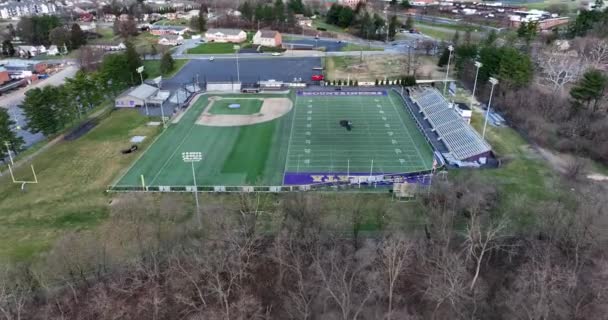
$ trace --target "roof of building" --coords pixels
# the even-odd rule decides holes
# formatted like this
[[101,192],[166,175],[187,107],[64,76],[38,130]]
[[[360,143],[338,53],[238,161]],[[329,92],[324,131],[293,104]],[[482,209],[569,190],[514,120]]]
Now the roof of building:
[[411,96],[413,100],[418,106],[421,112],[425,115],[425,119],[429,122],[435,131],[452,155],[457,159],[462,161],[485,153],[491,150],[490,145],[467,123],[462,118],[453,108],[451,108],[449,103],[437,89],[428,87],[420,90],[416,90],[412,92]]
[[136,87],[132,88],[131,88],[124,92],[118,97],[120,98],[126,96],[130,96],[138,99],[145,100],[155,95],[158,90],[159,89],[155,87],[147,84],[142,84]]
[[261,38],[275,38],[275,37],[278,33],[278,31],[270,30],[259,30]]
[[236,29],[216,28],[212,29],[208,29],[206,33],[210,34],[219,33],[220,33],[231,36],[238,36],[244,30]]

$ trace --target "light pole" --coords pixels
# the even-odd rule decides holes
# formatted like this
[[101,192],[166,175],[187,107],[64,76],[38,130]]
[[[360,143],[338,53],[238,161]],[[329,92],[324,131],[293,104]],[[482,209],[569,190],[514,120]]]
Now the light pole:
[[240,46],[238,45],[236,45],[233,47],[236,52],[236,56],[237,74],[237,82],[241,83],[240,82],[240,78],[239,61],[239,54]]
[[14,165],[14,163],[10,147],[10,143],[8,141],[4,141],[6,142],[4,143],[6,147],[9,158],[11,165],[15,166]]
[[454,48],[451,44],[449,47],[448,45],[449,54],[447,67],[446,71],[446,75],[444,84],[444,88],[443,92],[444,96],[446,95],[447,85],[448,80],[449,70],[451,59],[452,53],[454,49]]
[[494,88],[495,85],[498,84],[498,80],[496,78],[490,77],[489,82],[490,82],[492,86],[487,109],[485,119],[482,135],[482,138],[485,139],[486,126],[487,126],[488,119],[491,106],[492,97]]
[[200,162],[203,156],[201,152],[183,152],[182,157],[183,161],[187,163],[191,163],[194,187],[193,190],[195,196],[196,208],[196,213],[199,226],[202,230],[202,219],[200,211],[196,178],[194,167],[194,162]]
[[483,65],[483,64],[477,61],[475,61],[474,64],[476,68],[476,72],[475,76],[474,85],[471,97],[471,103],[470,101],[471,107],[472,108],[473,106],[473,102],[475,98],[474,95],[475,95],[476,87],[478,76],[479,70]]

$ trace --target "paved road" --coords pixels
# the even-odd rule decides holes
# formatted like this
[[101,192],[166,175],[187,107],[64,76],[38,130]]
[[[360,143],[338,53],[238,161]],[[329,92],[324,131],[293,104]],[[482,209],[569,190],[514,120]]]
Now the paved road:
[[26,124],[22,109],[17,106],[21,106],[25,97],[25,93],[32,88],[39,88],[51,85],[59,85],[64,83],[66,79],[74,76],[78,69],[76,66],[68,66],[67,68],[35,84],[18,90],[2,96],[0,96],[0,107],[6,108],[12,119],[16,122],[16,126],[21,128],[21,130],[17,130],[18,135],[24,139],[26,148],[41,140],[45,138],[41,133],[33,134],[25,129]]
[[[304,81],[309,81],[312,75],[316,73],[312,68],[316,66],[321,66],[321,59],[318,57],[272,57],[275,59],[270,59],[254,57],[240,57],[239,60],[240,81],[247,83],[253,83],[262,80],[292,81],[296,78],[300,78]],[[173,89],[187,83],[195,82],[198,74],[199,82],[210,81],[237,81],[237,66],[235,57],[223,57],[211,61],[204,59],[193,59],[174,77],[163,82],[163,88]]]

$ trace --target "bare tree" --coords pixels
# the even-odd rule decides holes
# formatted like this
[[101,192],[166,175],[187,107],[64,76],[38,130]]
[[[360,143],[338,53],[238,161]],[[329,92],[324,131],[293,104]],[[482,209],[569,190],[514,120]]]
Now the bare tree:
[[343,320],[351,319],[356,320],[360,315],[369,299],[372,297],[373,291],[372,287],[366,282],[364,272],[369,263],[354,258],[354,254],[351,249],[334,243],[329,250],[317,253],[315,257],[315,265],[323,286],[325,292],[340,310],[340,315]]
[[411,241],[401,236],[392,236],[383,239],[379,246],[380,256],[385,277],[387,282],[388,307],[387,314],[387,319],[392,319],[393,307],[393,302],[395,287],[397,280],[405,270],[411,258],[411,252],[413,245]]
[[474,211],[470,213],[466,228],[464,246],[468,254],[468,258],[473,260],[475,267],[475,272],[470,285],[470,290],[473,290],[480,273],[482,263],[487,255],[492,251],[502,248],[505,244],[501,243],[500,240],[503,231],[505,231],[507,224],[507,220],[503,218],[498,219],[498,221],[492,221],[488,223],[484,223],[483,220],[478,211]]
[[577,81],[587,68],[587,64],[578,57],[551,53],[547,53],[543,54],[540,54],[537,60],[541,73],[541,84],[546,84],[554,91],[560,91],[568,84]]

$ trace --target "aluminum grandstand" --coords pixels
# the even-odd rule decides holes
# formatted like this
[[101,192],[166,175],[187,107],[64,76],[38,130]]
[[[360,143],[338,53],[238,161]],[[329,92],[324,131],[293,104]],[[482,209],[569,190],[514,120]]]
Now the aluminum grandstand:
[[[430,139],[443,142],[448,152],[441,151],[446,160],[451,163],[472,162],[491,155],[491,147],[450,105],[450,104],[437,89],[429,87],[420,87],[409,90],[410,96],[415,105],[415,109],[431,127],[435,137],[428,137]],[[429,130],[424,130],[427,136],[430,134]]]

